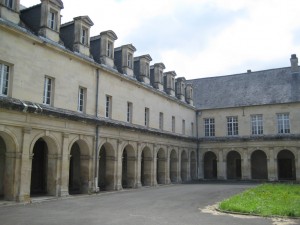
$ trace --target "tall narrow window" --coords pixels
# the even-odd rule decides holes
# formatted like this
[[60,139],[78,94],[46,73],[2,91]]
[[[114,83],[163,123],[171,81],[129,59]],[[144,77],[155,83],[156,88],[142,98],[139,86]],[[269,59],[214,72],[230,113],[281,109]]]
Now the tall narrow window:
[[13,7],[13,0],[5,0],[5,3],[6,7],[10,8],[11,10]]
[[87,44],[87,40],[88,36],[87,38],[88,33],[87,29],[83,28],[82,27],[81,34],[81,42],[84,46],[85,45]]
[[130,53],[128,53],[127,58],[127,65],[129,68],[133,68],[133,55]]
[[105,117],[107,118],[111,118],[112,112],[112,97],[107,95],[106,96],[106,102],[105,113]]
[[147,128],[149,125],[149,115],[150,111],[149,113],[149,108],[145,108],[145,119],[144,124]]
[[86,93],[86,89],[81,87],[79,87],[78,98],[78,111],[80,112],[84,112],[85,110],[85,103]]
[[259,135],[263,134],[263,116],[261,115],[251,115],[251,125],[252,135]]
[[54,11],[50,11],[48,21],[48,25],[51,29],[56,30],[56,16],[57,18],[56,14],[57,15]]
[[159,114],[159,129],[162,130],[163,130],[164,116],[164,115],[161,111]]
[[290,133],[290,129],[289,114],[287,113],[279,113],[281,114],[277,114],[278,131],[279,134],[283,134]]
[[127,102],[127,122],[132,123],[132,111],[133,107],[131,102]]
[[159,81],[162,85],[163,83],[163,71],[161,70],[159,70]]
[[145,63],[145,75],[148,77],[150,77],[150,70],[149,63]]
[[182,134],[185,135],[185,120],[182,120]]
[[175,116],[172,116],[172,132],[175,132]]
[[216,136],[215,135],[215,122],[214,118],[205,118],[204,121],[205,136],[208,137]]
[[191,126],[191,136],[194,136],[194,123],[192,121]]
[[10,70],[9,66],[2,64],[0,64],[0,95],[2,95],[7,96],[8,94],[9,77],[9,68]]
[[238,117],[234,116],[235,117],[227,117],[227,122],[228,134],[229,136],[238,135]]
[[53,91],[54,79],[49,77],[45,77],[44,84],[44,89],[43,100],[43,104],[50,105],[52,105],[52,99]]
[[112,55],[113,51],[113,43],[109,41],[107,43],[107,56],[111,58],[113,57],[113,53]]

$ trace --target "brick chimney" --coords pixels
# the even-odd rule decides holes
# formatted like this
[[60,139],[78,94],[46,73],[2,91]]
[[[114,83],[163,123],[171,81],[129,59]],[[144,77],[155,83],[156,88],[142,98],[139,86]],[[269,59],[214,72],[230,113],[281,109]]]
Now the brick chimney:
[[298,73],[299,71],[298,63],[298,59],[296,55],[297,54],[292,54],[290,59],[291,65],[291,69],[292,73]]

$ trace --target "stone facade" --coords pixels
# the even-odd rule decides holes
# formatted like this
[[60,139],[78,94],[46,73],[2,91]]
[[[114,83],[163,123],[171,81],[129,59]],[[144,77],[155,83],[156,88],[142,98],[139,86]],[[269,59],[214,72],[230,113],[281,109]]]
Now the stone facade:
[[[281,93],[272,98],[264,96],[259,104],[249,101],[243,102],[252,92],[242,98],[240,94],[233,104],[229,101],[219,101],[225,96],[215,80],[200,79],[188,81],[182,77],[175,79],[176,71],[163,72],[166,66],[162,63],[155,63],[150,66],[152,59],[149,55],[134,57],[135,47],[131,44],[113,47],[117,36],[113,31],[103,31],[98,36],[90,37],[90,29],[94,22],[87,16],[75,17],[73,21],[60,25],[60,18],[63,2],[59,0],[41,0],[41,4],[20,10],[19,0],[13,0],[11,6],[4,1],[0,2],[0,92],[0,194],[4,199],[18,201],[29,201],[34,195],[66,196],[70,194],[85,193],[92,193],[105,190],[117,190],[184,182],[199,179],[227,179],[300,180],[299,120],[299,94],[297,85],[299,73],[296,56],[292,57],[292,74],[287,68],[273,71],[278,81],[267,82],[270,87],[281,85]],[[260,114],[264,119],[263,134],[255,135],[251,133],[251,116]],[[214,123],[214,135],[206,136],[207,129],[206,118],[210,124]],[[279,75],[285,75],[294,79],[291,86]],[[238,133],[234,135],[227,135],[229,122],[234,133],[238,126]],[[283,121],[280,128],[283,134],[278,134],[277,123],[279,119]],[[220,93],[215,96],[210,81],[214,84]],[[235,80],[242,82],[246,80],[247,74]],[[254,117],[257,123],[261,117]]]

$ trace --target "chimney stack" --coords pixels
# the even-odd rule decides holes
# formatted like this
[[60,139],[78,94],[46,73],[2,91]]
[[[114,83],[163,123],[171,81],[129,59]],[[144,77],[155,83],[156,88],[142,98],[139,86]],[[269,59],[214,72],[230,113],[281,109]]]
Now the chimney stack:
[[292,54],[290,59],[291,65],[291,69],[292,73],[298,73],[299,71],[298,63],[298,59],[296,55],[297,54]]

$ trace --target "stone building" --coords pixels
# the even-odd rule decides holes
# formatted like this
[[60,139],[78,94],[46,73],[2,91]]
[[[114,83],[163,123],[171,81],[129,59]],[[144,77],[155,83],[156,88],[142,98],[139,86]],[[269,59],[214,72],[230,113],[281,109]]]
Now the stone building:
[[165,66],[162,62],[150,64],[153,60],[150,55],[134,56],[136,49],[132,44],[126,44],[119,47],[113,45],[118,36],[111,30],[100,32],[98,36],[90,37],[90,31],[94,21],[87,16],[78,16],[68,23],[61,24],[60,19],[64,6],[62,0],[41,0],[40,4],[27,8],[21,7],[19,0],[0,0],[0,195],[5,199],[15,201],[29,201],[35,195],[60,196],[79,193],[91,193],[106,190],[117,190],[184,182],[199,179],[249,179],[276,180],[283,179],[300,180],[299,119],[299,74],[296,56],[292,56],[292,67],[223,77],[192,80],[187,80],[183,77],[178,78],[175,71],[164,72]]

